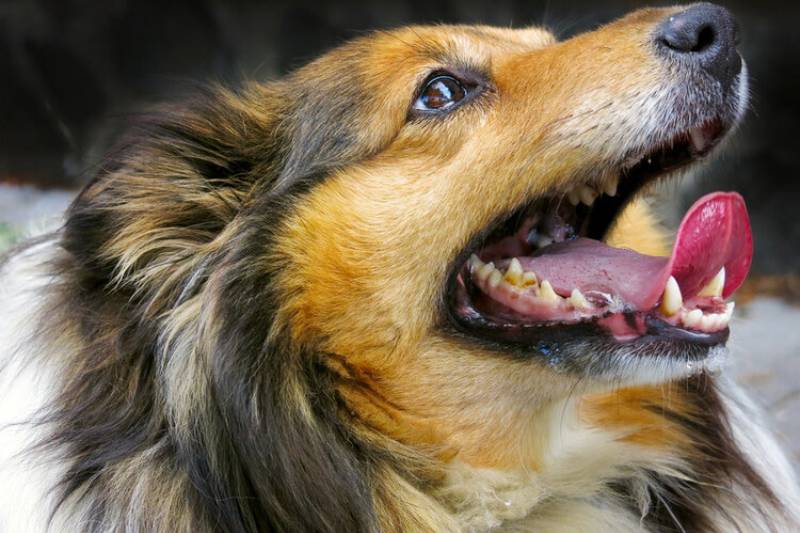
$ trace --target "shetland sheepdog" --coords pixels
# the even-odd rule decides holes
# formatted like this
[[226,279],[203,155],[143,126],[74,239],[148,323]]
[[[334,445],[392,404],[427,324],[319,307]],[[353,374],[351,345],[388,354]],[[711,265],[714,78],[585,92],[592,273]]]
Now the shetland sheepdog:
[[798,493],[792,470],[752,403],[721,371],[733,308],[731,296],[747,275],[753,250],[747,211],[739,194],[721,191],[698,199],[672,237],[659,227],[646,202],[654,184],[684,174],[712,154],[738,123],[747,106],[747,67],[737,51],[737,25],[730,12],[709,3],[641,11],[560,43],[546,29],[440,25],[403,28],[361,36],[277,81],[209,88],[178,104],[156,108],[121,138],[67,212],[62,228],[7,253],[0,272],[0,531],[253,532],[723,532],[800,531]]

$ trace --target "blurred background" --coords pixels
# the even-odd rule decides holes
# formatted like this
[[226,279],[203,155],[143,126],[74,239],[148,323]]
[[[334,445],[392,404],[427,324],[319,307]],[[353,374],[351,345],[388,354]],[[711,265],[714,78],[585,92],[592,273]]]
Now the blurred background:
[[[194,83],[214,80],[235,83],[243,78],[270,79],[281,75],[350,37],[372,29],[415,23],[483,23],[504,26],[545,25],[562,38],[594,28],[631,10],[655,3],[613,0],[412,0],[393,2],[317,1],[151,0],[0,0],[0,250],[29,235],[58,224],[60,214],[102,159],[103,152],[136,111],[148,103],[176,97]],[[711,190],[739,190],[750,208],[756,244],[753,276],[737,298],[739,306],[732,340],[734,369],[739,379],[757,390],[760,401],[770,409],[781,432],[800,461],[800,417],[791,416],[800,406],[800,307],[800,201],[800,137],[795,133],[800,116],[800,2],[721,0],[738,16],[742,31],[741,50],[750,67],[753,98],[749,116],[724,155],[691,180],[664,192],[656,202],[666,222],[674,224],[696,197]]]

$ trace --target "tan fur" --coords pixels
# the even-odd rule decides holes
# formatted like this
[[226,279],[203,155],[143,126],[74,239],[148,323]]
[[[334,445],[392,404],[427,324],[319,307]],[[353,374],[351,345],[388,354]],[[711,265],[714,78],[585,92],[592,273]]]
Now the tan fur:
[[[651,496],[651,474],[692,481],[689,459],[700,455],[686,429],[671,414],[693,421],[701,414],[689,391],[676,384],[626,386],[557,372],[537,358],[517,359],[447,333],[441,326],[446,277],[469,241],[498,218],[538,198],[562,196],[579,184],[596,184],[642,148],[643,137],[655,144],[668,136],[658,110],[669,108],[676,78],[650,44],[653,27],[678,8],[642,10],[597,30],[560,43],[550,33],[538,28],[516,30],[473,26],[421,26],[371,34],[344,45],[279,82],[248,85],[239,93],[216,88],[217,107],[183,114],[178,122],[197,138],[213,140],[212,148],[142,142],[122,164],[88,186],[79,200],[92,216],[111,218],[93,260],[110,264],[112,287],[141,308],[141,319],[156,332],[157,374],[155,427],[168,427],[171,437],[190,442],[211,434],[207,460],[213,465],[229,457],[270,456],[271,450],[237,450],[219,458],[214,451],[229,434],[205,420],[210,405],[229,431],[221,395],[207,375],[233,370],[243,353],[216,353],[228,290],[266,271],[265,282],[236,303],[255,306],[257,296],[274,290],[276,307],[262,325],[266,344],[281,351],[248,367],[247,379],[285,370],[282,380],[254,379],[229,394],[250,393],[245,428],[263,422],[261,409],[276,397],[306,435],[322,439],[318,399],[300,371],[318,364],[331,376],[336,419],[374,453],[364,468],[378,526],[385,531],[642,531]],[[96,476],[106,484],[112,524],[137,520],[136,507],[160,510],[135,527],[145,530],[212,530],[213,519],[181,505],[194,489],[184,473],[154,446],[140,450]],[[483,94],[451,115],[435,120],[414,120],[409,109],[416,89],[429,73],[450,64],[485,72],[492,83]],[[113,321],[98,339],[69,338],[60,363],[67,398],[84,399],[93,390],[92,371],[116,364],[101,351],[97,363],[82,360],[89,347],[117,349],[121,326]],[[342,147],[312,146],[314,152],[336,154],[317,166],[329,172],[305,188],[296,188],[288,177],[310,157],[303,144],[321,124],[303,122],[317,100],[331,106],[347,102],[346,123],[334,132]],[[643,200],[629,204],[607,239],[610,244],[653,255],[666,254],[668,240]],[[269,206],[285,207],[261,248],[252,215],[266,197],[282,199]],[[110,390],[117,403],[133,402],[144,384],[131,379]],[[224,187],[205,179],[198,162],[226,171]],[[235,157],[259,163],[239,173],[227,166]],[[621,501],[612,484],[627,482],[634,501]],[[235,485],[255,491],[261,479]],[[326,96],[353,90],[346,100]],[[257,260],[237,263],[237,253]],[[249,248],[239,248],[245,234]]]
[[[403,73],[418,73],[431,64],[429,57],[412,54],[416,46],[452,48],[466,61],[489,68],[497,86],[491,111],[471,110],[438,124],[409,125],[375,158],[339,173],[315,189],[288,220],[279,253],[292,263],[282,274],[293,332],[299,342],[318,342],[322,351],[339,354],[364,377],[353,385],[345,382],[341,388],[352,409],[376,428],[413,446],[436,444],[471,465],[498,467],[534,467],[538,462],[535,444],[528,454],[519,452],[535,429],[530,413],[563,393],[568,384],[531,364],[516,365],[436,337],[433,328],[444,275],[452,260],[471,236],[499,213],[512,209],[522,197],[565,190],[604,164],[602,144],[610,140],[598,123],[623,111],[629,95],[655,90],[667,74],[646,47],[647,30],[668,11],[648,11],[578,39],[554,45],[551,37],[537,31],[519,38],[514,31],[492,31],[488,40],[484,29],[424,28],[376,38],[370,52],[387,59],[372,66],[375,78],[393,73],[391,89],[380,91],[387,97],[407,95],[415,80]],[[635,203],[626,211],[610,241],[647,253],[664,252],[664,241],[644,206]],[[614,70],[606,78],[617,85],[597,86],[594,69]],[[383,102],[387,108],[402,109],[400,102]]]

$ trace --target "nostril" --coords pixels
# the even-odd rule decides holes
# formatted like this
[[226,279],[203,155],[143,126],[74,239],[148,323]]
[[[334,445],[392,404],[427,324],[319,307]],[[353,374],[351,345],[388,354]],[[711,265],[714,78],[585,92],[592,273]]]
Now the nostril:
[[699,3],[669,16],[656,26],[653,37],[659,52],[665,57],[678,64],[700,68],[720,81],[724,87],[729,87],[741,69],[741,58],[736,49],[739,36],[738,23],[731,13],[725,8],[708,3]]
[[717,31],[712,23],[696,24],[695,21],[689,21],[682,19],[670,19],[670,23],[665,27],[657,40],[663,45],[676,52],[685,53],[701,53],[712,47],[717,37]]
[[691,48],[691,52],[699,53],[711,47],[716,39],[716,33],[713,27],[709,25],[706,25],[701,28],[697,36],[697,41],[694,47]]

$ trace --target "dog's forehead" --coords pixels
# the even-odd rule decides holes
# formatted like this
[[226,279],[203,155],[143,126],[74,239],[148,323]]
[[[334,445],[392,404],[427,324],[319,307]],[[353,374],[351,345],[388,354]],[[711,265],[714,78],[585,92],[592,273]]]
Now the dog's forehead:
[[422,60],[463,60],[470,62],[489,60],[495,55],[521,53],[546,47],[556,42],[555,36],[545,28],[531,27],[517,29],[478,25],[440,25],[438,26],[412,26],[396,30],[390,34],[406,46],[408,54]]
[[556,37],[545,28],[536,26],[517,29],[488,26],[473,26],[469,36],[480,45],[489,46],[501,50],[526,50],[542,48],[550,45],[556,42]]

